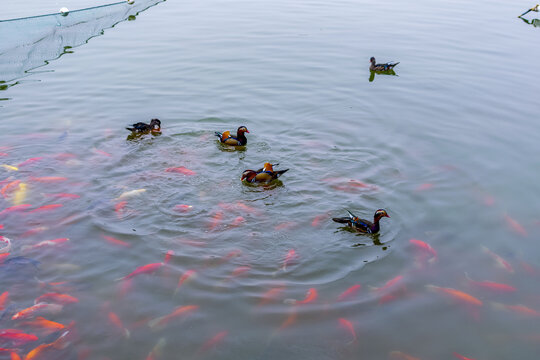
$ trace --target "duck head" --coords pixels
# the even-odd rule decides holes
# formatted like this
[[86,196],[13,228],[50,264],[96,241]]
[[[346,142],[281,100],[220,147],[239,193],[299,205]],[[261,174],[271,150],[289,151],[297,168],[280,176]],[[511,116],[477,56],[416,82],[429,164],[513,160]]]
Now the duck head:
[[152,131],[160,131],[161,121],[158,119],[152,119],[150,123],[150,126],[152,126]]
[[375,66],[376,61],[374,57],[371,57],[370,59],[370,63],[374,64]]
[[263,171],[268,171],[273,172],[273,165],[270,163],[266,162],[263,166]]
[[382,217],[386,217],[390,218],[391,217],[387,214],[386,210],[382,209],[379,209],[375,212],[374,217],[376,219],[381,219]]
[[244,126],[240,126],[237,131],[238,134],[245,133],[249,133],[248,129],[246,129],[248,128]]

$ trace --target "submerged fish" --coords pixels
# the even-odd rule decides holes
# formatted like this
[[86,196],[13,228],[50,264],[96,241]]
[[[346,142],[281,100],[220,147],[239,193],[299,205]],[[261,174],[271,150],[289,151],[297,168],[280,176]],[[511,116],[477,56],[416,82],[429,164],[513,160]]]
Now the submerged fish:
[[285,299],[284,303],[292,305],[302,305],[310,303],[315,301],[318,297],[318,293],[316,289],[314,288],[310,288],[307,292],[305,298],[301,301],[293,299]]
[[342,301],[350,298],[354,296],[360,291],[361,287],[361,285],[359,284],[355,284],[350,287],[338,296],[338,301]]
[[426,285],[427,288],[447,296],[457,301],[468,305],[481,306],[483,305],[483,302],[475,297],[462,291],[451,288],[440,287],[433,285]]
[[12,316],[12,320],[26,319],[31,318],[38,315],[48,314],[55,315],[61,312],[64,306],[57,304],[40,303],[25,309],[18,312]]
[[148,325],[152,330],[162,328],[168,324],[172,320],[186,315],[195,311],[200,307],[197,305],[185,305],[187,306],[181,306],[177,307],[174,311],[167,315],[160,317],[154,319],[149,322]]
[[115,200],[119,200],[132,197],[137,196],[147,191],[145,190],[147,189],[135,189],[137,190],[133,190],[122,193],[120,196],[115,199]]
[[353,325],[350,321],[344,318],[339,318],[338,321],[341,327],[342,327],[348,331],[352,338],[350,342],[351,343],[357,342],[357,335]]
[[179,167],[172,167],[168,168],[165,170],[166,172],[177,173],[189,176],[193,176],[196,175],[196,172],[187,168],[181,166]]

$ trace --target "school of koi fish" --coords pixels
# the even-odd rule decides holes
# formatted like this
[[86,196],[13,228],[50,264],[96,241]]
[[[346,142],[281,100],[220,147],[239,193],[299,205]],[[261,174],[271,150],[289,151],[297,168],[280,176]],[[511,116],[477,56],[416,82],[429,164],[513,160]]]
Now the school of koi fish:
[[[10,147],[2,146],[0,152],[2,163],[0,230],[9,236],[0,236],[0,359],[109,359],[105,356],[97,357],[80,334],[89,331],[68,316],[74,312],[83,311],[88,300],[79,299],[86,294],[76,277],[64,275],[78,270],[77,264],[45,264],[50,255],[78,245],[68,237],[43,238],[43,234],[65,232],[67,226],[81,221],[87,214],[64,212],[75,202],[84,201],[84,183],[71,182],[67,171],[62,176],[42,175],[40,163],[50,163],[56,168],[76,161],[77,155],[65,153],[19,159]],[[300,271],[307,256],[294,247],[283,253],[270,277],[280,276],[267,291],[253,295],[252,303],[257,312],[280,307],[283,313],[268,340],[268,347],[277,338],[302,322],[304,309],[314,308],[335,319],[335,331],[342,340],[339,345],[351,353],[361,354],[363,334],[368,331],[358,322],[332,310],[332,306],[359,306],[372,301],[378,309],[407,298],[434,298],[449,309],[460,308],[474,321],[480,321],[492,312],[506,312],[516,317],[540,319],[540,307],[516,301],[521,290],[512,284],[512,276],[528,276],[538,280],[540,270],[525,262],[513,263],[486,246],[482,247],[483,256],[492,261],[493,267],[507,282],[501,282],[465,272],[456,285],[437,284],[437,265],[445,255],[437,251],[427,240],[411,238],[406,245],[410,263],[409,270],[391,277],[384,284],[357,283],[333,292],[315,287],[301,288],[287,282],[287,274]],[[142,359],[151,360],[175,358],[166,353],[167,343],[176,341],[168,329],[176,329],[189,319],[203,316],[206,310],[203,305],[191,303],[163,309],[163,314],[128,322],[118,310],[148,280],[158,283],[160,291],[169,293],[174,299],[197,288],[198,279],[214,269],[235,263],[228,271],[224,271],[214,290],[233,285],[238,279],[262,276],[256,271],[257,263],[247,261],[251,256],[239,248],[217,257],[201,257],[191,269],[181,266],[188,249],[201,249],[210,245],[210,238],[193,239],[182,237],[175,239],[176,248],[164,251],[163,258],[139,266],[111,281],[116,290],[114,296],[98,307],[95,316],[101,318],[112,338],[129,343],[147,334],[160,334],[156,343]],[[264,208],[252,206],[244,201],[222,202],[218,200],[204,223],[206,233],[215,234],[239,227],[248,228],[251,220],[266,217]],[[120,221],[138,212],[131,202],[147,193],[146,188],[121,191],[105,205],[113,215],[110,222]],[[223,325],[198,343],[192,357],[203,358],[234,341],[237,334]],[[329,211],[307,219],[306,224],[294,221],[275,224],[275,231],[287,231],[296,227],[308,227],[315,231],[326,223],[331,223]],[[353,192],[359,189],[377,190],[376,186],[358,180],[323,179],[334,191]],[[111,247],[122,249],[124,258],[134,251],[132,242],[101,231],[99,238]],[[507,227],[519,237],[528,237],[527,229],[507,214],[502,214]],[[163,172],[184,177],[196,177],[198,173],[183,166],[164,167]],[[388,359],[418,360],[420,355],[396,349],[388,349]],[[173,205],[171,216],[185,216],[197,207],[197,203]],[[408,285],[411,279],[424,278],[426,273],[432,274],[432,283],[426,281],[423,288],[411,289]],[[456,350],[448,358],[483,360],[464,353],[456,345]],[[95,149],[95,156],[110,157],[109,153]],[[426,191],[433,187],[423,183],[417,190]],[[79,193],[63,192],[65,188],[79,188]],[[40,269],[46,266],[50,269],[42,278]],[[39,205],[30,204],[28,199],[39,199]],[[28,298],[28,285],[36,297]],[[292,292],[297,294],[296,298],[287,297]],[[205,141],[209,138],[204,134],[201,139]]]

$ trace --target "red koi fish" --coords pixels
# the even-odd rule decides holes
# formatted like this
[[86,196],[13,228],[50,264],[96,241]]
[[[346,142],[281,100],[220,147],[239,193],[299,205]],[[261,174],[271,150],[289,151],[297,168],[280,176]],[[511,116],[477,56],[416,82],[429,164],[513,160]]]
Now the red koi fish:
[[346,330],[348,331],[352,338],[350,342],[348,343],[353,343],[357,342],[357,337],[353,324],[348,320],[344,318],[339,318],[338,321],[340,326]]
[[7,213],[15,212],[18,211],[22,211],[32,206],[33,205],[27,204],[23,204],[19,205],[13,206],[7,208],[0,212],[0,215]]
[[39,161],[45,158],[43,157],[32,157],[34,158],[30,158],[25,161],[21,162],[23,163],[18,164],[18,167],[23,167],[23,166],[31,164]]
[[433,285],[426,285],[427,288],[447,296],[459,302],[469,305],[478,306],[482,306],[483,302],[475,297],[462,291],[451,288],[446,288]]
[[522,236],[526,237],[529,235],[528,234],[524,227],[514,219],[507,214],[505,214],[504,217],[507,223],[513,231],[514,231]]
[[67,294],[53,293],[47,293],[42,295],[35,299],[35,304],[47,302],[49,303],[53,303],[63,305],[71,304],[74,303],[78,303],[79,301],[77,298]]
[[295,251],[294,249],[290,249],[286,255],[284,260],[283,263],[282,270],[285,271],[287,270],[287,266],[294,262],[294,261],[298,260],[298,256]]
[[37,234],[48,230],[49,228],[45,226],[40,226],[28,230],[22,234],[21,233],[21,237],[29,237]]
[[40,303],[18,312],[12,316],[12,320],[26,319],[31,318],[40,314],[48,314],[55,315],[61,312],[64,306],[57,304]]
[[27,327],[31,327],[39,330],[44,331],[47,333],[51,333],[59,331],[65,328],[66,327],[62,324],[48,320],[42,317],[37,317],[33,320],[26,321],[22,323],[21,322],[21,326]]
[[430,183],[426,183],[419,185],[416,189],[416,191],[424,191],[432,189],[434,186],[434,184]]
[[125,210],[126,204],[127,206],[127,201],[121,201],[117,203],[116,203],[114,207],[114,210],[118,219],[121,219],[123,216]]
[[258,304],[257,306],[262,306],[267,304],[277,299],[285,289],[285,287],[283,286],[279,286],[270,289],[263,294],[262,293],[261,299]]
[[459,354],[457,352],[453,352],[454,357],[455,357],[462,360],[474,360],[476,359],[469,358]]
[[221,343],[225,338],[228,334],[228,331],[221,331],[205,342],[198,351],[197,353],[203,353],[215,347]]
[[305,297],[304,300],[299,301],[294,299],[287,299],[284,301],[286,304],[295,305],[304,305],[315,301],[318,297],[318,293],[316,289],[314,288],[309,288],[307,292]]
[[11,342],[17,345],[21,345],[38,340],[37,336],[33,334],[28,334],[24,333],[19,330],[11,329],[0,329],[0,340],[6,340]]
[[10,253],[2,253],[4,254],[0,254],[0,264],[3,264],[5,260],[9,255],[10,257]]
[[51,194],[44,194],[45,197],[51,198],[70,199],[76,199],[80,198],[80,196],[75,194],[67,193],[55,193]]
[[99,149],[95,148],[93,148],[92,151],[96,154],[108,157],[109,157],[113,156],[109,153]]
[[249,266],[240,266],[236,268],[235,268],[231,274],[229,278],[232,278],[237,277],[249,271],[252,268]]
[[318,215],[312,220],[311,225],[311,226],[316,227],[318,227],[322,224],[320,223],[330,218],[330,215],[327,213],[324,214]]
[[184,283],[192,278],[196,275],[196,271],[192,269],[188,270],[180,277],[180,278],[177,286],[175,292],[175,294],[177,294],[180,288]]
[[175,254],[174,255],[174,251],[170,250],[168,250],[165,255],[163,264],[168,264],[172,259],[172,258]]
[[177,307],[174,311],[167,315],[160,317],[154,319],[149,322],[148,325],[152,330],[159,329],[164,327],[172,320],[189,314],[197,310],[200,307],[197,305],[187,305],[185,306],[181,306]]
[[211,231],[215,230],[220,224],[223,218],[223,213],[222,211],[218,211],[212,218],[208,226],[208,229]]
[[37,347],[31,351],[26,355],[25,360],[37,360],[55,358],[50,356],[52,351],[65,349],[70,343],[70,339],[69,341],[71,330],[66,330],[59,338],[52,343],[46,344],[42,344]]
[[21,357],[15,352],[11,352],[10,355],[10,359],[13,360],[21,360]]
[[523,305],[519,304],[520,305],[509,305],[497,303],[492,303],[492,306],[496,309],[500,309],[510,311],[519,314],[531,317],[540,317],[540,312]]
[[43,183],[53,183],[60,182],[68,180],[66,177],[60,177],[49,176],[45,177],[30,177],[30,181],[38,182]]
[[244,224],[246,220],[241,216],[239,216],[235,218],[231,224],[230,227],[237,227]]
[[171,167],[166,169],[165,171],[168,172],[182,174],[188,176],[192,176],[196,175],[196,172],[187,168],[181,166],[179,167]]
[[275,226],[274,229],[277,231],[281,231],[290,230],[298,226],[298,223],[296,222],[291,221],[287,222],[281,223]]
[[514,287],[506,284],[489,281],[475,281],[470,278],[469,277],[467,273],[465,273],[465,275],[470,284],[475,287],[499,293],[505,293],[514,292],[518,290]]
[[400,351],[392,351],[389,355],[389,357],[392,359],[407,360],[419,360],[421,359],[402,352]]
[[131,244],[127,242],[121,240],[114,237],[109,236],[105,235],[102,235],[103,238],[112,244],[119,246],[126,247],[131,247]]
[[180,204],[176,205],[175,205],[173,209],[175,211],[185,213],[189,212],[193,207],[192,205]]
[[[401,275],[400,275],[390,280],[383,286],[379,288],[375,288],[374,290],[380,293],[386,292],[391,289],[395,288],[397,285],[401,283],[404,277]],[[405,287],[403,286],[402,286],[403,288]]]
[[239,201],[235,204],[237,208],[246,212],[250,214],[252,214],[256,216],[260,216],[262,215],[262,211],[256,208],[245,204],[245,203]]
[[361,285],[359,284],[355,284],[350,287],[338,296],[338,301],[341,301],[349,299],[357,295],[361,288]]
[[108,318],[110,322],[125,338],[129,338],[130,337],[130,333],[128,329],[124,327],[124,326],[118,315],[113,312],[109,312],[108,314]]
[[432,260],[437,258],[437,253],[430,245],[423,241],[416,239],[409,239],[410,242],[417,250],[425,253],[432,256]]
[[0,152],[0,156],[8,156],[9,154],[4,152]]
[[134,271],[127,275],[119,279],[120,280],[127,280],[139,275],[144,274],[152,274],[162,267],[165,264],[162,262],[158,263],[152,263],[138,267]]
[[0,230],[4,229],[4,225],[2,224],[0,224]]
[[8,301],[9,296],[9,292],[7,290],[0,295],[0,311],[4,310],[5,308],[5,306]]
[[28,212],[28,214],[33,213],[45,211],[50,211],[64,206],[61,204],[48,204],[50,205],[45,205],[37,208]]
[[505,260],[500,256],[495,253],[489,249],[487,247],[483,246],[483,251],[487,254],[496,262],[497,266],[506,270],[511,273],[514,273],[514,270],[512,266]]
[[45,240],[38,243],[34,245],[28,246],[24,246],[20,249],[24,250],[35,249],[43,247],[60,245],[69,241],[69,238],[59,238],[57,239],[49,240]]

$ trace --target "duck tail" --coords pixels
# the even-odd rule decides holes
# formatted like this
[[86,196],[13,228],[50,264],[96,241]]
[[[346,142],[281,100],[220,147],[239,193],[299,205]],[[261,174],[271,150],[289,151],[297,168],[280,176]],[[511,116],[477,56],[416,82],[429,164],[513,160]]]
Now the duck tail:
[[286,170],[275,171],[274,173],[276,176],[276,178],[280,177],[283,173],[287,172],[290,169],[284,169]]
[[392,63],[388,64],[391,66],[389,67],[393,67],[392,68],[396,66],[401,62],[397,62],[396,63]]
[[126,127],[126,130],[134,132],[132,131],[135,131],[135,128],[132,128]]
[[332,218],[333,221],[339,223],[348,223],[350,222],[350,218],[346,217],[343,217],[339,218]]

